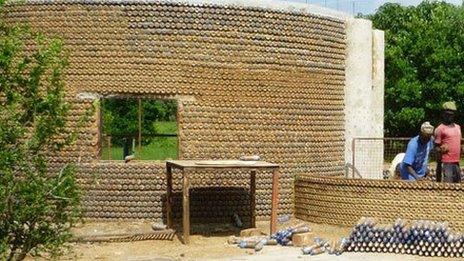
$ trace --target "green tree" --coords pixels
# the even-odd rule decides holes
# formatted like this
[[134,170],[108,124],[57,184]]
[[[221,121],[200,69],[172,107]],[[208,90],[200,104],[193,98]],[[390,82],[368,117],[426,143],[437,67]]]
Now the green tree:
[[[138,136],[138,99],[132,98],[117,98],[115,99],[105,99],[102,106],[103,110],[103,130],[104,134],[111,136],[116,139],[112,139],[113,143],[120,146],[122,145],[122,141],[121,137],[130,137],[134,138]],[[164,100],[142,99],[142,139],[143,144],[149,144],[153,139],[153,135],[157,134],[157,130],[154,124],[157,121],[171,121],[175,120],[177,109],[177,103],[172,100]]]
[[416,135],[421,122],[427,120],[437,125],[440,121],[441,103],[451,100],[456,101],[461,113],[457,115],[457,122],[462,123],[464,119],[464,51],[464,7],[436,1],[424,1],[416,7],[407,7],[392,3],[382,5],[375,14],[367,17],[372,20],[374,27],[385,31],[386,44],[385,55],[385,130],[387,136],[409,136]]
[[[79,191],[76,184],[72,165],[63,166],[57,173],[51,173],[47,160],[47,154],[58,151],[75,140],[75,135],[62,135],[63,139],[55,138],[65,132],[65,125],[69,106],[65,99],[62,77],[66,62],[59,39],[49,39],[38,33],[34,33],[25,26],[10,26],[0,19],[0,260],[22,260],[29,253],[49,252],[53,255],[61,252],[64,243],[70,236],[69,229],[80,217],[79,198]],[[3,12],[4,1],[0,0],[0,13]]]

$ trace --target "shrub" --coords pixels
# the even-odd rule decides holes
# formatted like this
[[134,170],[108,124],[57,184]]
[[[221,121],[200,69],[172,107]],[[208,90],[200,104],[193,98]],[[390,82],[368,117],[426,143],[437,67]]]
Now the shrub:
[[[60,254],[64,243],[70,236],[69,229],[80,217],[79,198],[79,191],[76,185],[73,165],[60,166],[54,174],[47,161],[47,155],[58,151],[75,140],[76,135],[67,135],[59,140],[55,138],[65,132],[65,125],[69,107],[64,94],[64,84],[62,77],[66,62],[61,41],[57,39],[48,39],[39,33],[34,33],[25,26],[8,25],[0,19],[0,259],[20,260],[30,253],[48,252],[53,255]],[[5,2],[0,0],[0,13]]]

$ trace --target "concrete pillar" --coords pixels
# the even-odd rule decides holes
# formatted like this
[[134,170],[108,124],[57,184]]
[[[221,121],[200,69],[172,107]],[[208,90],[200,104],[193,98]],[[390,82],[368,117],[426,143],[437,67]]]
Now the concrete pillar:
[[353,152],[353,138],[383,138],[383,116],[384,112],[383,103],[384,92],[383,85],[383,32],[379,31],[373,31],[371,21],[363,19],[348,19],[346,23],[347,39],[346,72],[345,101],[345,161],[353,164],[364,178],[371,178],[378,179],[382,177],[383,159],[383,141],[379,139],[361,140],[356,142],[355,150]]
[[373,30],[373,48],[372,52],[373,66],[372,76],[373,80],[373,95],[372,100],[375,105],[375,110],[372,111],[372,121],[374,122],[373,129],[373,134],[377,137],[383,137],[384,133],[384,51],[385,45],[384,36],[384,32],[380,30]]
[[365,137],[369,136],[368,122],[370,119],[370,114],[368,109],[370,106],[370,91],[372,87],[372,21],[361,19],[348,19],[346,23],[347,44],[346,57],[346,64],[345,107],[345,161],[352,163],[352,140],[356,137]]

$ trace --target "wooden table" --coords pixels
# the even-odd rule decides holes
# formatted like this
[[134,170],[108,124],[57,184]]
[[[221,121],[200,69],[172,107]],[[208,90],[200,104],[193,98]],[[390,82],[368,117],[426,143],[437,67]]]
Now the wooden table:
[[183,198],[183,237],[185,245],[189,243],[190,227],[189,195],[190,181],[190,172],[201,169],[249,169],[251,174],[250,180],[251,208],[251,222],[253,227],[255,227],[255,202],[256,180],[256,171],[260,169],[269,169],[273,171],[272,178],[272,204],[271,209],[270,232],[272,234],[276,232],[276,225],[278,202],[279,170],[279,165],[262,161],[257,161],[251,162],[247,161],[229,160],[206,161],[198,160],[173,160],[169,161],[166,161],[167,187],[167,201],[166,205],[167,221],[168,228],[173,228],[172,203],[172,170],[175,168],[182,170]]

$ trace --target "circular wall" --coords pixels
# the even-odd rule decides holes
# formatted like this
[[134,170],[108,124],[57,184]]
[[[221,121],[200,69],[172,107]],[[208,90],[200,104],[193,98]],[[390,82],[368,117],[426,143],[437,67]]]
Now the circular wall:
[[[62,38],[69,55],[69,66],[66,73],[66,83],[69,97],[85,92],[107,95],[117,94],[179,99],[179,135],[180,157],[184,159],[235,159],[242,155],[259,154],[264,160],[281,164],[280,213],[293,213],[293,182],[296,174],[307,173],[339,174],[343,171],[344,151],[345,24],[343,20],[299,11],[286,11],[257,7],[232,5],[187,3],[171,1],[83,1],[27,1],[22,4],[10,4],[3,15],[7,22],[26,22],[36,29]],[[98,120],[88,123],[80,141],[81,146],[72,148],[60,157],[61,161],[78,161],[81,167],[80,180],[86,191],[85,201],[88,216],[99,218],[161,218],[165,179],[163,162],[133,162],[130,166],[119,163],[101,162],[96,155],[98,150]],[[266,218],[270,213],[271,179],[269,173],[259,173],[257,187],[257,217]],[[205,180],[217,186],[249,186],[249,177],[242,172],[229,172],[219,178],[198,176],[197,186],[209,186]],[[73,98],[75,120],[89,104]]]
[[372,217],[377,219],[379,223],[391,223],[400,218],[407,220],[429,220],[441,222],[447,221],[453,229],[460,231],[464,230],[464,218],[462,214],[464,207],[464,186],[457,184],[439,183],[431,181],[412,182],[385,180],[353,179],[348,179],[341,177],[329,177],[306,175],[301,175],[296,179],[295,190],[295,199],[296,217],[313,222],[351,226],[357,223],[361,217]]

